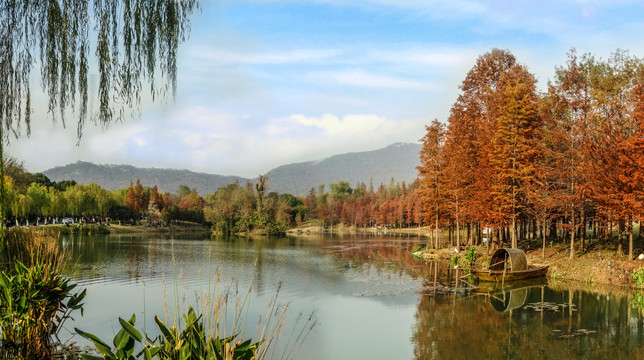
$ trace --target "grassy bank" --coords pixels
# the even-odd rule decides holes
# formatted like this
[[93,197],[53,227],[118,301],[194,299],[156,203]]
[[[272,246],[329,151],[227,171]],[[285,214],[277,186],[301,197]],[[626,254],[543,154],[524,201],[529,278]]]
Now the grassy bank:
[[132,233],[183,233],[187,234],[196,233],[208,233],[212,230],[207,226],[190,222],[175,222],[168,226],[161,226],[150,224],[147,221],[136,225],[120,225],[116,223],[111,223],[110,225],[96,224],[51,225],[45,225],[30,227],[29,228],[47,235],[53,236],[84,235],[107,235],[113,233],[119,233],[123,234]]
[[169,225],[163,226],[156,225],[145,221],[136,225],[120,225],[113,222],[110,227],[112,233],[183,233],[187,234],[194,233],[210,233],[211,229],[210,227],[196,223],[181,221],[177,222],[173,222]]
[[64,235],[62,236],[73,235],[101,235],[110,234],[110,229],[108,226],[96,224],[77,224],[73,225],[53,225],[39,226],[34,228],[35,230],[40,231],[47,235],[55,236]]
[[[546,247],[545,256],[542,256],[542,249],[526,250],[527,259],[529,264],[536,264],[549,265],[547,277],[558,280],[573,281],[589,285],[602,285],[632,288],[636,287],[632,271],[644,269],[644,260],[629,260],[624,256],[618,256],[616,251],[609,249],[595,249],[591,251],[580,252],[571,260],[567,252],[569,245],[555,245]],[[436,250],[424,250],[420,257],[430,260],[436,260],[454,261],[454,257],[458,258],[459,264],[466,264],[464,251],[455,252],[453,248],[444,248]],[[493,252],[480,245],[477,249],[479,256],[475,264],[475,268],[486,268]]]

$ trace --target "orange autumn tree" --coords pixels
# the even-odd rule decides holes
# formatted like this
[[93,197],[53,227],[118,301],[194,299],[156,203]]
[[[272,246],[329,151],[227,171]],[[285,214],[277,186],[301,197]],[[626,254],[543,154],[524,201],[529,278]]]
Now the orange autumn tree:
[[149,197],[149,192],[145,191],[144,187],[141,184],[138,178],[135,185],[130,184],[126,196],[126,206],[130,207],[135,213],[139,214],[143,212],[147,211],[148,207]]
[[427,134],[421,139],[423,146],[420,155],[420,165],[416,167],[419,172],[420,186],[420,190],[423,201],[426,222],[430,223],[434,223],[435,229],[434,247],[438,249],[439,231],[439,224],[441,220],[441,215],[444,211],[444,196],[443,192],[444,186],[443,172],[444,160],[442,150],[445,132],[444,125],[435,119],[430,126],[426,126]]
[[566,228],[570,233],[570,258],[574,257],[577,230],[580,229],[580,244],[583,250],[585,235],[585,228],[587,213],[592,210],[586,190],[589,177],[584,175],[587,158],[587,153],[584,149],[584,143],[588,133],[588,127],[592,117],[592,90],[590,77],[595,60],[592,56],[584,55],[579,59],[574,50],[569,53],[566,67],[557,67],[554,81],[550,84],[544,100],[546,104],[544,108],[546,124],[546,133],[544,137],[548,139],[544,151],[550,160],[549,167],[550,179],[555,185],[551,190],[557,204],[559,219],[562,224],[567,220]]
[[526,184],[525,197],[527,205],[525,209],[527,215],[533,218],[540,225],[542,245],[542,257],[545,257],[546,242],[549,226],[560,214],[561,197],[560,186],[558,182],[560,174],[558,170],[560,165],[559,154],[555,145],[561,141],[557,136],[560,132],[556,120],[560,118],[563,110],[561,104],[556,102],[552,97],[544,96],[539,100],[539,110],[543,125],[542,134],[539,141],[535,141],[534,146],[539,155],[535,163],[535,167],[532,179]]
[[515,57],[506,50],[495,49],[479,57],[474,66],[468,73],[460,88],[462,92],[451,109],[445,141],[445,178],[448,215],[457,223],[457,241],[460,241],[460,224],[462,220],[469,224],[476,223],[479,228],[491,225],[499,227],[500,223],[492,210],[496,204],[491,190],[495,180],[495,173],[491,155],[493,150],[492,141],[495,136],[497,125],[500,82],[503,77],[516,63]]
[[618,221],[618,253],[622,253],[622,240],[628,234],[629,242],[629,258],[633,258],[633,222],[642,212],[635,195],[642,184],[631,181],[638,169],[629,165],[628,161],[633,155],[636,139],[641,131],[639,122],[637,118],[640,98],[639,89],[644,70],[644,66],[640,60],[633,58],[622,52],[616,52],[607,61],[597,62],[593,68],[591,82],[593,97],[593,117],[589,125],[590,131],[585,142],[585,151],[589,154],[584,168],[587,170],[588,184],[587,192],[597,205],[599,214],[609,221]]
[[[619,166],[622,171],[620,174],[620,180],[627,184],[630,191],[624,198],[624,201],[631,210],[640,215],[644,212],[644,83],[644,79],[640,79],[640,83],[634,87],[632,96],[633,104],[632,116],[635,122],[632,136],[627,139],[619,146]],[[632,235],[632,231],[629,243],[629,255],[631,259],[633,255],[632,250],[633,246]]]
[[[477,182],[475,173],[478,166],[478,155],[480,150],[477,144],[476,118],[471,111],[467,111],[463,104],[457,103],[452,107],[445,139],[444,153],[445,167],[444,175],[445,179],[444,193],[446,200],[446,208],[450,215],[455,221],[457,230],[460,228],[461,222],[471,222],[477,217],[471,210],[475,208],[472,203],[474,199],[474,187]],[[460,242],[460,232],[457,231],[457,242]]]
[[541,121],[537,109],[536,79],[522,66],[514,65],[501,77],[498,95],[497,106],[496,130],[492,142],[492,151],[490,155],[490,161],[494,169],[495,181],[491,189],[495,205],[492,212],[499,223],[510,228],[511,246],[517,248],[517,221],[522,218],[527,204],[527,189],[533,180],[536,160],[539,156],[538,147],[542,129]]

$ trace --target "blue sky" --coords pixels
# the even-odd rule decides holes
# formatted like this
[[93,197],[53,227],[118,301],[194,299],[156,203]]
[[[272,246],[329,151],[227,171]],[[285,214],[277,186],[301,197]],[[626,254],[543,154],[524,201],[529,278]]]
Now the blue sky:
[[509,50],[536,75],[542,90],[553,76],[555,67],[565,64],[567,52],[574,46],[579,54],[587,52],[606,58],[616,49],[625,49],[637,57],[644,57],[644,2],[619,0],[503,1],[433,0],[254,0],[202,0],[202,11],[194,16],[191,37],[181,48],[177,97],[164,105],[145,102],[140,118],[115,124],[106,129],[88,126],[80,145],[76,147],[75,126],[53,125],[42,101],[35,101],[32,136],[10,141],[9,153],[24,162],[28,170],[35,172],[81,160],[104,164],[129,164],[142,167],[185,168],[196,171],[252,177],[286,163],[321,159],[339,153],[373,150],[397,142],[417,142],[424,134],[424,126],[436,118],[444,122],[458,93],[458,86],[478,56],[496,47]]

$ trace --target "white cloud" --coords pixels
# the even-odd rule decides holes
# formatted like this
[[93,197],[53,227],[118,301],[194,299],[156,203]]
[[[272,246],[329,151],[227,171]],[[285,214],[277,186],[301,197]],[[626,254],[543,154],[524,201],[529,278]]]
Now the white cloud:
[[373,114],[363,115],[347,115],[340,118],[337,115],[325,114],[320,117],[309,117],[300,114],[294,115],[288,118],[295,123],[307,127],[314,127],[323,131],[327,136],[332,137],[355,138],[355,136],[366,136],[370,138],[374,136],[380,136],[384,134],[390,134],[401,124],[395,121],[384,118]]
[[407,141],[414,141],[422,136],[426,120],[395,120],[373,114],[349,114],[342,116],[331,114],[324,114],[320,116],[308,116],[301,114],[295,114],[287,117],[273,119],[268,122],[267,127],[278,126],[289,131],[272,136],[264,132],[267,136],[257,136],[252,138],[253,146],[255,150],[253,156],[243,160],[256,169],[263,171],[267,171],[276,166],[294,162],[317,160],[337,154],[351,152],[372,150],[384,147],[396,142]]
[[288,124],[292,131],[296,133],[308,133],[308,138],[316,138],[331,143],[341,141],[339,142],[353,141],[357,142],[364,141],[365,143],[376,142],[392,143],[398,141],[408,141],[410,134],[413,138],[417,137],[416,130],[424,128],[419,121],[411,121],[407,120],[399,121],[389,119],[373,114],[349,114],[341,117],[331,114],[324,114],[319,117],[310,117],[300,114],[296,114],[284,119],[278,120],[283,124]]

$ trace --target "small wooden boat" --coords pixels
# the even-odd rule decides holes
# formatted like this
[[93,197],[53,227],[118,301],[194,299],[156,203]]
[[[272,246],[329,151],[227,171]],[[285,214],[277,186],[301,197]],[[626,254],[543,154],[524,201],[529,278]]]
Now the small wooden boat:
[[472,273],[478,277],[480,281],[503,282],[527,279],[544,276],[547,273],[548,265],[528,265],[525,253],[521,249],[505,248],[501,248],[494,253],[490,261],[491,264],[488,269],[478,269],[472,270]]

